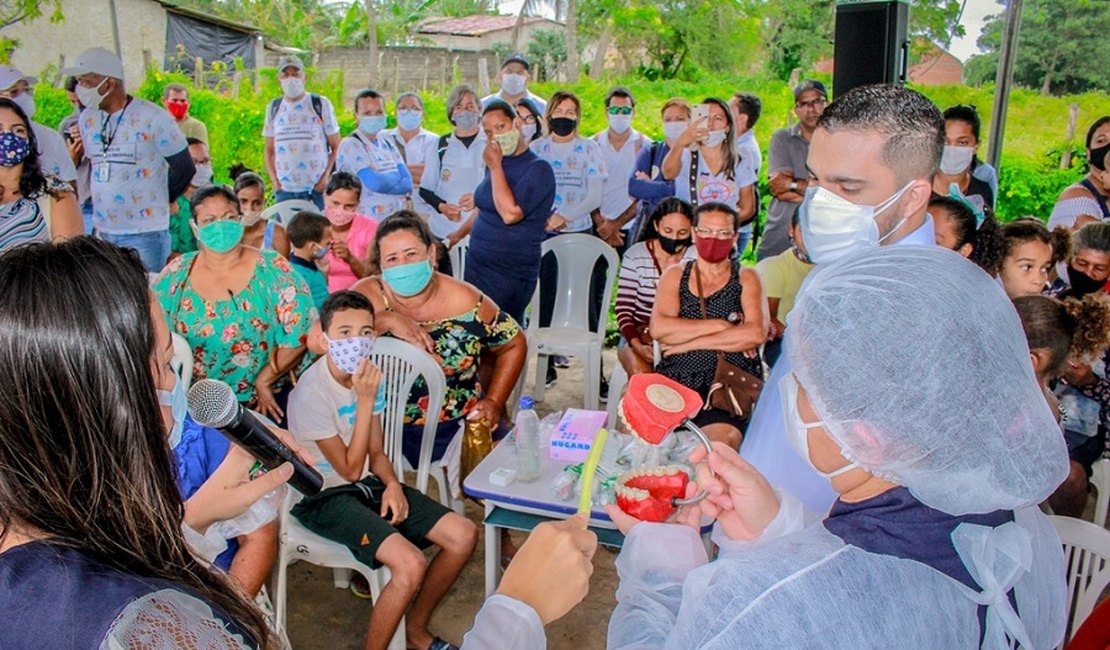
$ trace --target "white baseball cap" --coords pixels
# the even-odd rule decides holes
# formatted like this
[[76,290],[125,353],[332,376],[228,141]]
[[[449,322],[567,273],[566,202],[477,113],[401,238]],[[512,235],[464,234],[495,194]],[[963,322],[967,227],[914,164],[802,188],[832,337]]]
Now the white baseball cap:
[[76,77],[91,73],[122,80],[124,79],[124,72],[121,60],[115,53],[103,48],[89,48],[78,55],[73,65],[62,70],[62,74]]
[[30,75],[25,75],[18,69],[9,65],[0,65],[0,92],[5,91],[13,86],[21,80],[25,80],[29,85],[33,86],[38,83],[38,78]]

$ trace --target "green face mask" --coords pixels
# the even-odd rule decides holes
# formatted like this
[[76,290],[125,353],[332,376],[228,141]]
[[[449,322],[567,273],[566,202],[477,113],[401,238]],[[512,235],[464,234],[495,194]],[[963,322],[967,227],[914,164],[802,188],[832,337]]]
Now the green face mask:
[[242,241],[244,231],[244,227],[241,221],[221,220],[204,225],[198,229],[198,239],[203,246],[216,253],[225,253],[231,250]]
[[520,132],[514,128],[508,132],[492,136],[500,147],[504,156],[514,156],[519,142]]

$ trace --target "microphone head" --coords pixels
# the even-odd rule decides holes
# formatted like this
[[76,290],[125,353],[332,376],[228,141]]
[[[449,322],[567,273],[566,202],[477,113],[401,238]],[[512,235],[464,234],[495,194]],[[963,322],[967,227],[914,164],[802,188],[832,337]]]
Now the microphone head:
[[223,428],[232,422],[238,410],[239,405],[233,391],[229,385],[222,381],[210,379],[203,379],[193,383],[188,392],[187,399],[189,413],[194,420],[202,425],[215,428]]

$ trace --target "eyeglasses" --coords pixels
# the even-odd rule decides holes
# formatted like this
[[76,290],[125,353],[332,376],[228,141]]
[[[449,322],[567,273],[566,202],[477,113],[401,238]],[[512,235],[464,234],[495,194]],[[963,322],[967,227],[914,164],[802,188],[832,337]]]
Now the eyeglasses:
[[533,114],[528,116],[521,116],[522,120],[525,124],[537,124],[537,119]]
[[735,235],[736,231],[732,229],[721,229],[717,230],[699,227],[694,228],[694,232],[701,237],[707,237],[705,238],[713,237],[721,239],[729,238]]
[[613,115],[631,115],[633,112],[633,108],[625,106],[610,106],[607,110],[608,114]]
[[820,98],[804,102],[796,102],[795,107],[802,110],[807,109],[816,109],[827,105],[827,100],[823,98]]
[[197,224],[202,227],[219,221],[232,221],[236,222],[241,221],[241,215],[238,213],[228,213],[222,216],[215,216],[197,217]]

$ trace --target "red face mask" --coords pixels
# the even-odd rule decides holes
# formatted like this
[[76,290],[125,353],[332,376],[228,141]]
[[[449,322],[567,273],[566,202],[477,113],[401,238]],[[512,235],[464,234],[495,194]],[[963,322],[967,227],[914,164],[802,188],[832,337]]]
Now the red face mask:
[[165,105],[168,111],[175,120],[182,120],[187,115],[189,107],[189,102],[166,102]]
[[734,247],[734,242],[732,238],[724,239],[696,236],[695,241],[698,256],[707,262],[714,263],[720,262],[728,258]]

